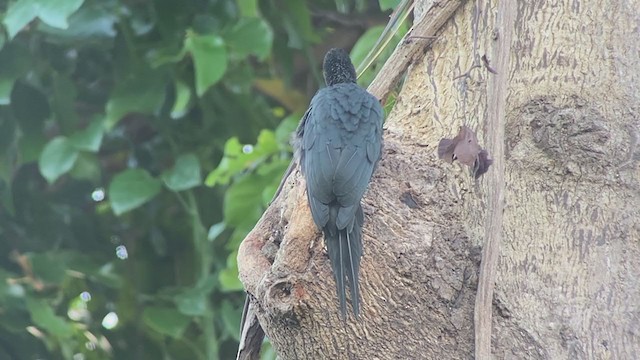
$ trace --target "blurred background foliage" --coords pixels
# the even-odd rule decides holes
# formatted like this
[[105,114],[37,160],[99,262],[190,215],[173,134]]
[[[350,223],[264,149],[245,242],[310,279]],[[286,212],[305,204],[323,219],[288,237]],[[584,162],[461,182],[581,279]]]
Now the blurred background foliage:
[[[0,2],[0,286],[0,359],[231,359],[235,357],[244,292],[237,277],[236,254],[239,243],[252,228],[273,195],[291,156],[289,139],[309,101],[322,82],[320,67],[324,53],[333,46],[351,49],[355,64],[362,60],[378,38],[397,0],[334,0],[314,1],[278,0],[7,0]],[[371,79],[381,60],[360,78],[365,86]],[[275,357],[266,344],[264,358]]]

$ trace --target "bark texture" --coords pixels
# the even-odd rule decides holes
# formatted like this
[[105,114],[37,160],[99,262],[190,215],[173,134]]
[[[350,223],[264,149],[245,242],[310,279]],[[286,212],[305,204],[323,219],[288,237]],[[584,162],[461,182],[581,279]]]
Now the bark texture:
[[[362,319],[341,322],[332,274],[320,232],[315,228],[307,205],[302,176],[294,171],[282,192],[243,243],[239,252],[240,276],[257,309],[258,319],[281,359],[463,359],[488,357],[486,331],[491,331],[491,354],[496,359],[640,359],[640,167],[640,1],[593,0],[588,2],[568,1],[468,1],[447,23],[421,59],[412,64],[394,108],[385,125],[385,151],[363,203],[365,214],[361,281]],[[478,182],[472,179],[467,168],[438,161],[435,152],[440,137],[453,137],[462,123],[476,129],[480,140],[494,158],[495,164]],[[497,74],[490,73],[482,64],[480,57],[485,54]],[[492,306],[488,314],[480,312],[489,300]],[[475,301],[479,282],[482,296]]]

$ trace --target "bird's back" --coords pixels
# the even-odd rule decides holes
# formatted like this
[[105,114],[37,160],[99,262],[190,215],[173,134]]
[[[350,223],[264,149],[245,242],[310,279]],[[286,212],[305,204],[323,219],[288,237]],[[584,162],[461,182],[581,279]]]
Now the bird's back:
[[307,194],[314,222],[324,233],[336,280],[343,314],[345,310],[344,277],[348,279],[351,290],[354,313],[358,313],[358,288],[357,283],[360,257],[362,253],[361,232],[363,217],[360,201],[367,187],[380,155],[383,111],[377,99],[355,83],[340,83],[320,90],[312,100],[310,108],[305,116],[301,144],[301,166],[307,182]]
[[[344,208],[358,204],[367,186],[380,155],[382,123],[382,109],[377,99],[356,84],[347,83],[331,86],[320,90],[312,100],[304,131],[303,145],[305,152],[302,162],[302,169],[307,179],[309,196],[327,205],[334,202]],[[314,213],[314,219],[319,227],[326,225],[326,218]],[[352,219],[355,211],[352,211],[348,219]]]

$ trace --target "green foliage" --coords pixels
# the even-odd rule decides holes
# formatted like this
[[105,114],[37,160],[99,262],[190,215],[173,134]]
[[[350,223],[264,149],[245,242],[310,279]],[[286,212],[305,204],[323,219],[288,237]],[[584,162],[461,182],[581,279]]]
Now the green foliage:
[[110,204],[115,214],[120,215],[126,212],[134,209],[149,201],[157,195],[161,189],[161,185],[160,181],[152,177],[147,171],[140,169],[130,169],[116,175],[110,184],[108,192],[110,196]]
[[162,307],[150,306],[145,308],[142,317],[146,325],[155,331],[163,335],[166,335],[175,338],[180,338],[184,333],[191,320],[189,317],[181,313],[172,307]]
[[70,15],[77,11],[85,0],[51,0],[47,1],[33,0],[20,0],[10,5],[2,21],[6,28],[10,39],[14,37],[20,30],[37,17],[50,26],[66,30],[69,26],[67,20]]
[[176,192],[190,189],[200,185],[202,182],[200,164],[195,154],[185,154],[187,155],[182,155],[177,158],[173,168],[166,171],[162,176],[165,184],[169,189]]
[[60,136],[53,139],[44,147],[39,160],[39,169],[42,174],[49,182],[53,182],[60,176],[71,170],[78,157],[78,151],[74,148],[69,140],[66,137]]
[[27,308],[31,315],[31,318],[34,324],[41,327],[55,337],[64,340],[70,338],[73,334],[73,329],[71,325],[61,317],[56,315],[51,307],[44,301],[31,298],[27,298],[26,304]]
[[400,2],[400,0],[379,0],[380,9],[383,11],[394,9],[396,8],[396,7]]
[[255,55],[260,60],[264,60],[269,55],[273,39],[273,32],[270,27],[263,19],[257,18],[241,18],[233,27],[226,37],[229,46],[235,51],[235,55],[239,57],[245,57],[251,54]]
[[106,105],[106,122],[109,129],[113,128],[124,116],[131,113],[152,114],[162,105],[165,95],[164,88],[165,80],[160,71],[144,68],[140,69],[135,69],[123,79],[118,81]]
[[[341,31],[341,24],[322,14],[340,11],[353,17],[376,16],[364,1],[238,1],[11,0],[0,4],[0,290],[0,359],[161,359],[226,359],[235,357],[244,292],[238,277],[236,256],[239,244],[254,225],[271,199],[291,158],[290,138],[313,92],[308,89],[319,86],[320,49],[332,44],[321,44],[331,32]],[[353,50],[354,58],[366,55],[380,29],[368,30]],[[274,359],[275,353],[265,344],[264,358]]]
[[220,80],[226,71],[228,62],[227,53],[224,42],[220,36],[216,35],[199,35],[189,32],[185,44],[186,49],[192,55],[193,61],[195,67],[196,89],[198,96],[202,96],[206,90]]
[[[406,23],[400,22],[393,27],[385,30],[385,26],[374,26],[370,28],[357,40],[352,49],[350,55],[355,64],[360,64],[358,71],[369,60],[368,56],[374,56],[368,68],[359,75],[358,82],[361,86],[367,86],[371,83],[382,66],[391,55],[397,44],[407,32],[410,28]],[[387,44],[381,40],[388,40]],[[370,54],[371,50],[374,53]]]

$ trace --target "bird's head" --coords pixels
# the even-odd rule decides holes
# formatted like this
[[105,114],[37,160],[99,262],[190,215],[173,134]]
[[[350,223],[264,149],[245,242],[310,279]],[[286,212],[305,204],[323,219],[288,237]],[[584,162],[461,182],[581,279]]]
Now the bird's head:
[[356,72],[347,52],[342,49],[332,48],[334,49],[329,50],[325,56],[323,64],[323,74],[327,86],[330,86],[341,83],[356,83]]

